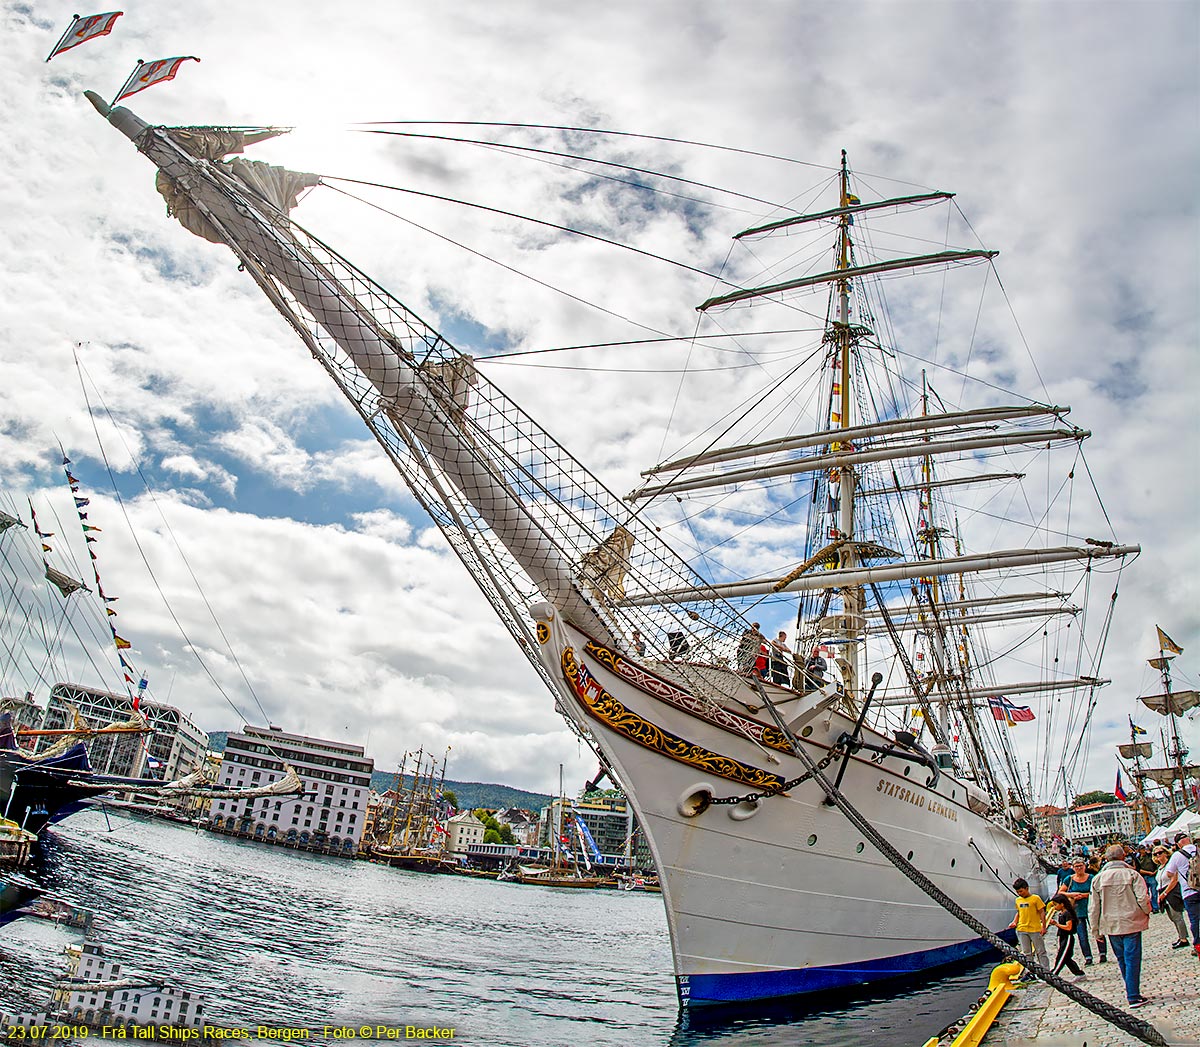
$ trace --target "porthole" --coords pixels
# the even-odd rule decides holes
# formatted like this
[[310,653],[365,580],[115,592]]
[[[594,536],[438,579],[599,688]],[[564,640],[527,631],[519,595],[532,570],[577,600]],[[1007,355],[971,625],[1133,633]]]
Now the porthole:
[[956,800],[956,790],[952,790],[951,798]]
[[809,737],[813,731],[813,727],[810,725],[804,727],[800,735],[805,738]]
[[908,764],[904,768],[904,774],[907,778],[910,774],[911,768]]
[[983,872],[984,867],[982,866],[984,865],[980,864],[979,869],[980,872]]
[[810,834],[807,840],[808,846],[813,846],[817,841],[817,834]]
[[864,849],[864,842],[859,842],[856,847],[856,853],[862,853]]
[[910,850],[907,854],[906,859],[911,862],[913,858],[914,852]]
[[954,868],[956,864],[956,859],[952,858],[950,864],[950,868]]

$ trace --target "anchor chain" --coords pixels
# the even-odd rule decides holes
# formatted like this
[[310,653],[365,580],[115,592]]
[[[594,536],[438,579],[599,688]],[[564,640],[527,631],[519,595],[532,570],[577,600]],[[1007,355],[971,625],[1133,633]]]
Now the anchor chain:
[[744,802],[755,802],[761,799],[782,794],[811,779],[818,773],[828,767],[845,752],[840,743],[834,745],[825,757],[815,764],[815,768],[793,779],[786,781],[776,788],[734,796],[719,798],[715,797],[709,800],[708,806],[725,805],[734,805]]

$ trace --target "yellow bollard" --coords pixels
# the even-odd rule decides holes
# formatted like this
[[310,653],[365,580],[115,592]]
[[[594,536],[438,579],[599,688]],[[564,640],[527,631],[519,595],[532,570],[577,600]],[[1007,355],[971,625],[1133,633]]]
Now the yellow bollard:
[[[992,971],[984,1000],[971,1016],[964,1027],[947,1047],[978,1047],[1012,993],[1012,981],[1022,972],[1023,966],[1020,962],[1009,962],[996,966]],[[938,1047],[941,1038],[933,1036],[922,1047]]]

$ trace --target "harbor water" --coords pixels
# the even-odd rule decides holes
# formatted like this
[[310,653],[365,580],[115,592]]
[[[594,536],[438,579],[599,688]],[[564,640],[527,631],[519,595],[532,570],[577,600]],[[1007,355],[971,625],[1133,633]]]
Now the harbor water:
[[[317,856],[222,837],[172,823],[93,809],[76,814],[47,833],[30,875],[55,897],[97,912],[92,938],[130,974],[160,977],[203,996],[207,1021],[226,1027],[310,1028],[318,1039],[328,1027],[401,1026],[454,1028],[454,1042],[465,1044],[624,1047],[646,1045],[737,1047],[812,1044],[849,1047],[882,1036],[893,1045],[920,1044],[964,1012],[986,986],[989,964],[888,994],[841,1001],[818,1014],[795,1008],[679,1019],[662,897],[641,892],[552,890],[471,878],[410,873],[365,862]],[[0,1011],[43,1010],[55,979],[63,971],[62,947],[81,942],[80,932],[28,917],[0,929]]]

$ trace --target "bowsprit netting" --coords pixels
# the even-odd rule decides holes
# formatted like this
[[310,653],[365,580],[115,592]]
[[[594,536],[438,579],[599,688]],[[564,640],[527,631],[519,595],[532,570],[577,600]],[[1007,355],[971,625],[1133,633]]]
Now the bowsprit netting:
[[538,657],[536,634],[527,607],[544,598],[587,634],[619,648],[668,660],[696,693],[719,701],[738,691],[738,677],[712,669],[731,664],[743,622],[730,604],[706,600],[660,607],[642,602],[656,593],[703,585],[703,581],[611,492],[429,325],[327,245],[288,218],[296,194],[271,200],[263,190],[267,174],[240,159],[229,164],[196,155],[167,129],[142,127],[129,135],[159,168],[175,210],[184,196],[209,229],[226,242],[364,419],[422,507],[428,512],[555,696],[561,691]]

